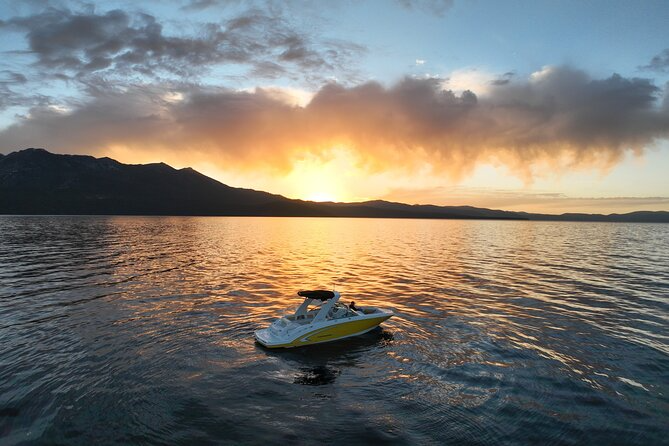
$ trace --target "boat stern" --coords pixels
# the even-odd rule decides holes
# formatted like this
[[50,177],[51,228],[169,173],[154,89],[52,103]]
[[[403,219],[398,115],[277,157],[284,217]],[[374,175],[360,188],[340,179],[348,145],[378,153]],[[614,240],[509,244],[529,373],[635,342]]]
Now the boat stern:
[[261,344],[266,347],[271,343],[270,338],[269,329],[261,329],[254,332],[254,336],[257,342]]
[[261,329],[254,332],[254,336],[257,342],[263,346],[267,348],[275,348],[284,347],[287,341],[278,339],[272,335],[270,329]]

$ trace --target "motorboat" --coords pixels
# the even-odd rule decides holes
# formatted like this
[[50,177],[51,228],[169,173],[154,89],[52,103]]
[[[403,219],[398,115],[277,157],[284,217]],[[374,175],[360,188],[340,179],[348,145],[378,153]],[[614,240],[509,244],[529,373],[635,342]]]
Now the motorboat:
[[304,299],[293,313],[287,314],[273,321],[269,327],[255,331],[255,339],[264,346],[270,348],[289,348],[333,341],[363,334],[373,329],[395,314],[391,310],[374,307],[352,307],[339,303],[340,295],[338,291],[316,290],[309,290],[296,293]]

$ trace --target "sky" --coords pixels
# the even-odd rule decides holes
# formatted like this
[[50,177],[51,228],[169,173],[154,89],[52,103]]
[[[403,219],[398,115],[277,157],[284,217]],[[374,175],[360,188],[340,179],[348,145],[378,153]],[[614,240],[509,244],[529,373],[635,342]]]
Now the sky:
[[0,2],[0,154],[35,146],[59,153],[107,156],[126,163],[165,162],[177,168],[192,167],[231,186],[252,188],[307,200],[358,201],[380,199],[417,204],[464,205],[536,212],[618,213],[639,210],[669,210],[669,27],[669,1],[557,1],[410,0],[254,1],[212,0],[134,1],[25,0]]

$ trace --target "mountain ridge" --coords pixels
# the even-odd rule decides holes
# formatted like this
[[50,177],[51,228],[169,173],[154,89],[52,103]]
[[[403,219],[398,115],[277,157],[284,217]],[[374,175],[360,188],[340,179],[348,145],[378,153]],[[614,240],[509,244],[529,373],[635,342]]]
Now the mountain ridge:
[[293,199],[263,191],[232,187],[190,168],[176,169],[164,163],[138,164],[124,164],[107,157],[98,158],[88,155],[64,155],[51,153],[44,149],[30,148],[0,155],[0,214],[147,215],[272,216],[349,217],[390,218],[532,220],[575,221],[669,222],[669,211],[639,211],[623,214],[593,214],[571,213],[558,215],[498,210],[468,206],[442,206],[426,204],[409,204],[380,200],[350,203],[338,202],[315,202]]

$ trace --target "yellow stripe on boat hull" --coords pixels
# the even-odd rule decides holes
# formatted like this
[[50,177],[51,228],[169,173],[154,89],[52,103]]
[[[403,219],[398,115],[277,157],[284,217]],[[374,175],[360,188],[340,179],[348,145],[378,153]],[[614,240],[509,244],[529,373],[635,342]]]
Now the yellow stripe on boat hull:
[[366,331],[370,330],[392,316],[392,314],[378,317],[359,320],[354,320],[346,323],[342,323],[318,329],[301,336],[290,343],[271,345],[262,344],[269,348],[287,348],[308,345],[331,341],[362,333]]

